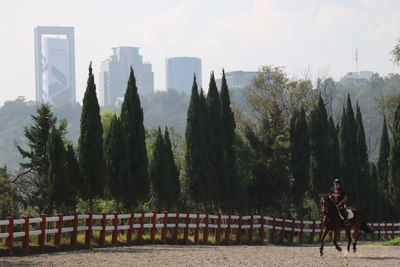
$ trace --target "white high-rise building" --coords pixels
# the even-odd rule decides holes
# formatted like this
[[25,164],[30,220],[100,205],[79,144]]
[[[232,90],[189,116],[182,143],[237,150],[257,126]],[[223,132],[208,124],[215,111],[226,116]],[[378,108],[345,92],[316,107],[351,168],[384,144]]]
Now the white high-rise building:
[[139,47],[115,47],[113,50],[113,55],[108,59],[102,62],[99,78],[99,104],[102,106],[112,106],[116,104],[117,99],[123,97],[126,89],[130,71],[130,67],[132,67],[134,72],[138,93],[143,94],[152,93],[154,90],[154,75],[151,64],[143,61],[143,56],[139,54]]
[[196,77],[196,80],[199,90],[202,86],[202,66],[201,59],[194,57],[174,57],[166,59],[166,89],[169,90],[173,89],[179,92],[183,92],[190,95],[191,94],[191,90],[193,83],[193,78],[195,73]]
[[47,27],[39,26],[34,29],[35,36],[35,61],[36,83],[36,101],[41,103],[60,104],[68,103],[75,104],[75,69],[74,46],[74,31],[73,27]]

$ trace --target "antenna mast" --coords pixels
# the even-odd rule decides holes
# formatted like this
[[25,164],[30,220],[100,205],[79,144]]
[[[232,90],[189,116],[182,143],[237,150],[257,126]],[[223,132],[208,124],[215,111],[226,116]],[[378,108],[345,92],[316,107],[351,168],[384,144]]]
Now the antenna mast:
[[356,49],[355,51],[355,55],[356,69],[357,74],[358,72],[358,49]]

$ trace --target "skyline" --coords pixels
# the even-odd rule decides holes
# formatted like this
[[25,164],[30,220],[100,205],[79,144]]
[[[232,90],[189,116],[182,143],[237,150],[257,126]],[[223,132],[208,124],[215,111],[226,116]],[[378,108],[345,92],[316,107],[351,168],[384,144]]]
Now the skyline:
[[47,0],[35,1],[0,1],[0,33],[8,42],[0,42],[0,51],[4,52],[0,64],[2,93],[0,97],[1,106],[6,100],[13,100],[22,94],[28,100],[33,100],[35,96],[34,48],[33,31],[36,26],[70,26],[75,28],[76,86],[76,100],[81,103],[86,84],[89,62],[92,61],[97,87],[101,63],[109,54],[110,48],[118,46],[139,46],[144,59],[152,64],[155,78],[155,90],[165,90],[165,57],[189,56],[201,58],[203,65],[203,84],[208,85],[209,74],[213,70],[218,78],[223,67],[227,72],[240,70],[255,71],[262,65],[284,66],[290,77],[301,77],[309,71],[313,80],[318,76],[331,77],[338,80],[349,71],[355,71],[355,50],[358,49],[359,59],[358,70],[370,70],[385,75],[391,72],[399,72],[399,68],[390,61],[390,53],[400,36],[400,2],[393,0],[379,1],[365,0],[343,1],[321,1],[311,0],[289,1],[266,0],[242,1],[230,1],[222,0],[217,2],[193,0],[151,1],[116,1],[111,4],[106,1],[71,1],[60,4]]

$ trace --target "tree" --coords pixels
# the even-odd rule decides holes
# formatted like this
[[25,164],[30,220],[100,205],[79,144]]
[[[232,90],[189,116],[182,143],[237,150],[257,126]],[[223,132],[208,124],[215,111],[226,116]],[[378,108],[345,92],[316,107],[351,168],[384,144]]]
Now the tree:
[[66,151],[65,158],[66,171],[69,183],[67,191],[68,191],[67,199],[65,205],[65,209],[69,211],[75,211],[76,209],[77,199],[80,186],[83,179],[82,174],[77,157],[76,153],[72,145],[68,143]]
[[224,153],[225,175],[225,179],[229,187],[230,197],[230,203],[227,205],[231,208],[239,206],[236,196],[240,195],[240,187],[238,178],[236,165],[235,142],[235,133],[236,125],[233,112],[231,108],[231,104],[228,86],[227,84],[224,69],[223,72],[221,86],[220,98],[221,106],[221,111],[223,148]]
[[332,117],[330,115],[328,122],[329,142],[328,159],[330,167],[329,168],[329,172],[332,178],[340,177],[340,164],[339,149],[338,134],[338,130],[335,125]]
[[178,199],[180,195],[181,188],[180,187],[179,175],[179,171],[175,161],[173,153],[170,139],[169,134],[167,127],[165,129],[164,136],[165,154],[166,152],[165,158],[166,156],[167,170],[169,181],[169,187],[170,189],[168,195],[168,202],[167,209],[169,209]]
[[[44,212],[47,207],[48,199],[48,187],[47,178],[49,170],[49,162],[47,150],[47,143],[50,131],[50,129],[56,124],[57,119],[51,111],[49,105],[43,104],[37,108],[36,115],[32,115],[33,124],[29,127],[25,127],[24,132],[25,137],[28,139],[28,144],[29,150],[25,150],[21,146],[16,145],[17,149],[24,159],[30,160],[27,162],[20,163],[21,167],[26,171],[23,173],[32,173],[34,178],[33,184],[35,188],[32,197],[34,204],[38,206],[40,212]],[[60,126],[60,130],[65,131],[66,126],[63,122]]]
[[388,184],[389,168],[390,146],[386,120],[386,117],[384,117],[380,142],[379,156],[377,164],[378,178],[378,187],[379,191],[382,195],[387,196],[388,190]]
[[17,186],[12,182],[11,177],[8,173],[6,166],[2,167],[4,168],[0,168],[0,219],[4,219],[8,216],[18,217],[18,206],[19,198],[17,188]]
[[393,62],[397,65],[399,65],[400,63],[400,39],[397,44],[396,44],[394,48],[391,52],[393,58]]
[[312,197],[315,201],[319,201],[318,193],[325,192],[331,183],[332,178],[329,172],[329,163],[326,154],[329,150],[328,127],[328,121],[327,114],[323,100],[320,94],[318,104],[313,107],[310,113],[309,122],[310,146],[310,181]]
[[350,95],[348,95],[346,108],[343,109],[340,127],[339,136],[339,146],[341,166],[342,175],[342,179],[348,191],[350,200],[354,205],[358,206],[360,202],[358,187],[359,171],[360,166],[359,165],[358,147],[357,136],[357,128],[353,110],[350,98]]
[[63,141],[61,137],[62,135],[58,129],[53,126],[51,129],[47,145],[47,153],[49,161],[49,169],[47,178],[48,188],[48,212],[52,211],[54,207],[58,213],[63,211],[68,198],[69,178],[66,174],[67,174],[66,164],[66,153]]
[[294,113],[290,123],[290,166],[291,172],[293,176],[293,187],[292,194],[295,205],[297,209],[298,217],[303,215],[302,207],[303,209],[303,201],[304,195],[308,188],[309,184],[309,170],[310,152],[309,137],[306,118],[305,111],[302,106],[301,110]]
[[[358,165],[360,168],[358,171],[358,175],[356,183],[357,185],[357,190],[359,193],[359,198],[360,209],[364,210],[368,209],[369,204],[371,204],[371,201],[379,201],[375,199],[368,198],[368,189],[370,180],[369,177],[370,173],[370,169],[368,159],[368,155],[364,128],[360,109],[357,102],[356,109],[356,119],[357,141],[357,145]],[[361,199],[368,200],[370,201],[361,201]]]
[[128,203],[129,203],[132,208],[140,202],[138,201],[145,201],[149,195],[150,185],[148,170],[148,163],[145,136],[145,131],[143,123],[144,118],[143,115],[143,110],[141,106],[133,70],[131,66],[127,87],[121,109],[121,120],[125,136],[126,136],[126,143],[128,155],[128,159],[130,168],[130,178],[127,183],[126,186],[131,189],[131,197]]
[[[212,178],[215,182],[217,187],[215,199],[215,205],[221,208],[229,205],[230,199],[230,193],[229,191],[230,187],[226,179],[225,172],[226,174],[224,157],[223,136],[222,120],[221,105],[219,96],[215,80],[214,73],[211,73],[208,92],[206,101],[207,109],[207,113],[206,123],[208,123],[209,131],[209,139],[208,146],[210,150],[209,156],[210,160],[210,170],[213,175],[216,175]],[[202,129],[207,131],[207,128]]]
[[110,126],[105,139],[104,148],[105,160],[107,172],[107,181],[109,192],[114,200],[116,201],[118,207],[120,203],[124,202],[129,203],[131,192],[131,188],[126,185],[129,185],[130,172],[125,136],[122,127],[121,121],[114,115],[111,120]]
[[106,183],[105,166],[103,150],[103,130],[99,111],[100,111],[96,93],[96,86],[94,80],[94,76],[92,72],[92,67],[90,62],[89,68],[89,72],[86,90],[84,95],[81,119],[81,125],[79,141],[79,162],[81,167],[83,178],[81,190],[81,194],[83,198],[89,200],[89,210],[92,211],[93,207],[93,198],[102,197],[104,193],[104,187]]
[[399,210],[400,204],[400,104],[399,104],[396,111],[393,124],[393,128],[392,137],[393,135],[389,164],[389,169],[388,190],[389,199],[395,209]]

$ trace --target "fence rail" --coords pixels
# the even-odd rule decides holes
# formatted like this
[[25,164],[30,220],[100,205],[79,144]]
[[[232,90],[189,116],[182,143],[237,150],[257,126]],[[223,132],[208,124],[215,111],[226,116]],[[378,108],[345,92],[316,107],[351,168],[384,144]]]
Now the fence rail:
[[[145,231],[150,235],[150,241],[155,242],[157,232],[160,236],[161,241],[166,241],[169,232],[170,239],[177,241],[179,236],[183,236],[183,241],[188,241],[191,234],[194,243],[200,243],[200,234],[203,242],[208,242],[210,233],[214,236],[216,243],[243,242],[251,243],[255,235],[261,244],[267,236],[271,243],[282,242],[285,238],[288,242],[292,242],[296,236],[300,244],[307,234],[311,241],[316,236],[320,238],[322,234],[322,223],[321,219],[312,220],[290,219],[259,215],[234,215],[168,212],[158,213],[154,212],[133,212],[126,214],[120,214],[116,212],[109,214],[104,213],[98,214],[74,214],[65,216],[61,214],[51,217],[41,213],[40,218],[30,218],[24,215],[20,220],[9,217],[4,220],[0,220],[0,238],[5,239],[5,245],[11,252],[14,245],[14,240],[21,239],[23,249],[29,251],[30,238],[36,235],[39,247],[44,247],[47,240],[52,240],[55,247],[60,247],[62,235],[69,232],[70,245],[76,248],[78,232],[84,232],[86,246],[91,248],[93,240],[93,231],[99,231],[98,245],[104,245],[107,231],[112,233],[111,244],[116,245],[118,241],[118,237],[121,233],[126,234],[126,243],[132,243],[134,234],[138,243],[142,242]],[[380,223],[367,223],[373,229],[375,238],[393,238],[400,233],[400,223],[393,223],[384,222]],[[5,231],[1,232],[3,227]]]

